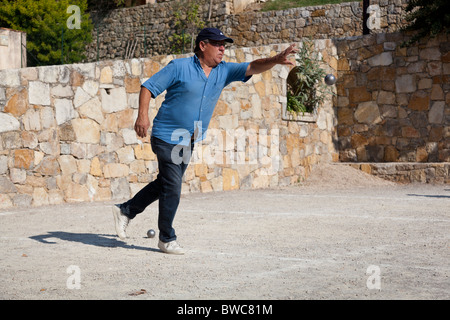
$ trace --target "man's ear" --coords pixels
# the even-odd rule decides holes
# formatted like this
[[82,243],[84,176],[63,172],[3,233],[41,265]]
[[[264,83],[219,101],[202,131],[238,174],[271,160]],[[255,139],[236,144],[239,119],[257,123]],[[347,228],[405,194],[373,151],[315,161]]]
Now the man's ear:
[[204,41],[200,41],[199,43],[199,47],[201,51],[204,51],[206,47],[206,43]]

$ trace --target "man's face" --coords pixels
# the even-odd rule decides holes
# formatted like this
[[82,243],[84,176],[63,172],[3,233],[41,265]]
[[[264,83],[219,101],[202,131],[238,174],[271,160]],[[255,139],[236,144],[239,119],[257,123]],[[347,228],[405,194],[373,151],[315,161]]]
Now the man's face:
[[204,49],[203,53],[205,60],[209,62],[214,65],[218,65],[222,60],[224,55],[225,49],[225,41],[221,41],[209,40],[205,42],[204,43]]

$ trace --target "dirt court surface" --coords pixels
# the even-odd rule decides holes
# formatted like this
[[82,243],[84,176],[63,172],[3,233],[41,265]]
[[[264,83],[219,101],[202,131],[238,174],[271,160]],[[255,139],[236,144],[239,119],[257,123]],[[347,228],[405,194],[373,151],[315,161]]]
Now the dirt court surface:
[[328,165],[314,170],[310,178],[302,185],[283,188],[183,195],[175,223],[179,242],[188,252],[182,256],[162,254],[157,247],[157,239],[146,238],[147,229],[157,227],[157,202],[131,222],[128,229],[129,239],[123,242],[115,235],[111,210],[112,203],[84,203],[0,211],[0,299],[222,299],[281,300],[296,299],[450,299],[450,232],[450,185],[399,185],[370,176],[350,167],[339,165]]

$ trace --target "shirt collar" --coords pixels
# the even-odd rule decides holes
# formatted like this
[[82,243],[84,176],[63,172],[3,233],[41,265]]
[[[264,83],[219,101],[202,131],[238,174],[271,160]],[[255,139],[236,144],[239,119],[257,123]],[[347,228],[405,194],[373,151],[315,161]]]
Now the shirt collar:
[[[202,68],[201,65],[200,61],[197,55],[195,54],[194,53],[193,60],[194,58],[194,63],[198,65],[201,69]],[[217,66],[213,68],[213,69],[222,64],[224,63],[226,63],[222,60]]]

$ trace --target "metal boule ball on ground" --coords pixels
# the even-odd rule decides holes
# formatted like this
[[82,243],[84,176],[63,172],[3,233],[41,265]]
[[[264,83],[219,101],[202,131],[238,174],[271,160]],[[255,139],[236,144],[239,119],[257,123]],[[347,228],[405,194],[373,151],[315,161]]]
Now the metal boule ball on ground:
[[151,229],[147,231],[147,237],[150,238],[154,238],[156,233],[155,232],[153,229]]

